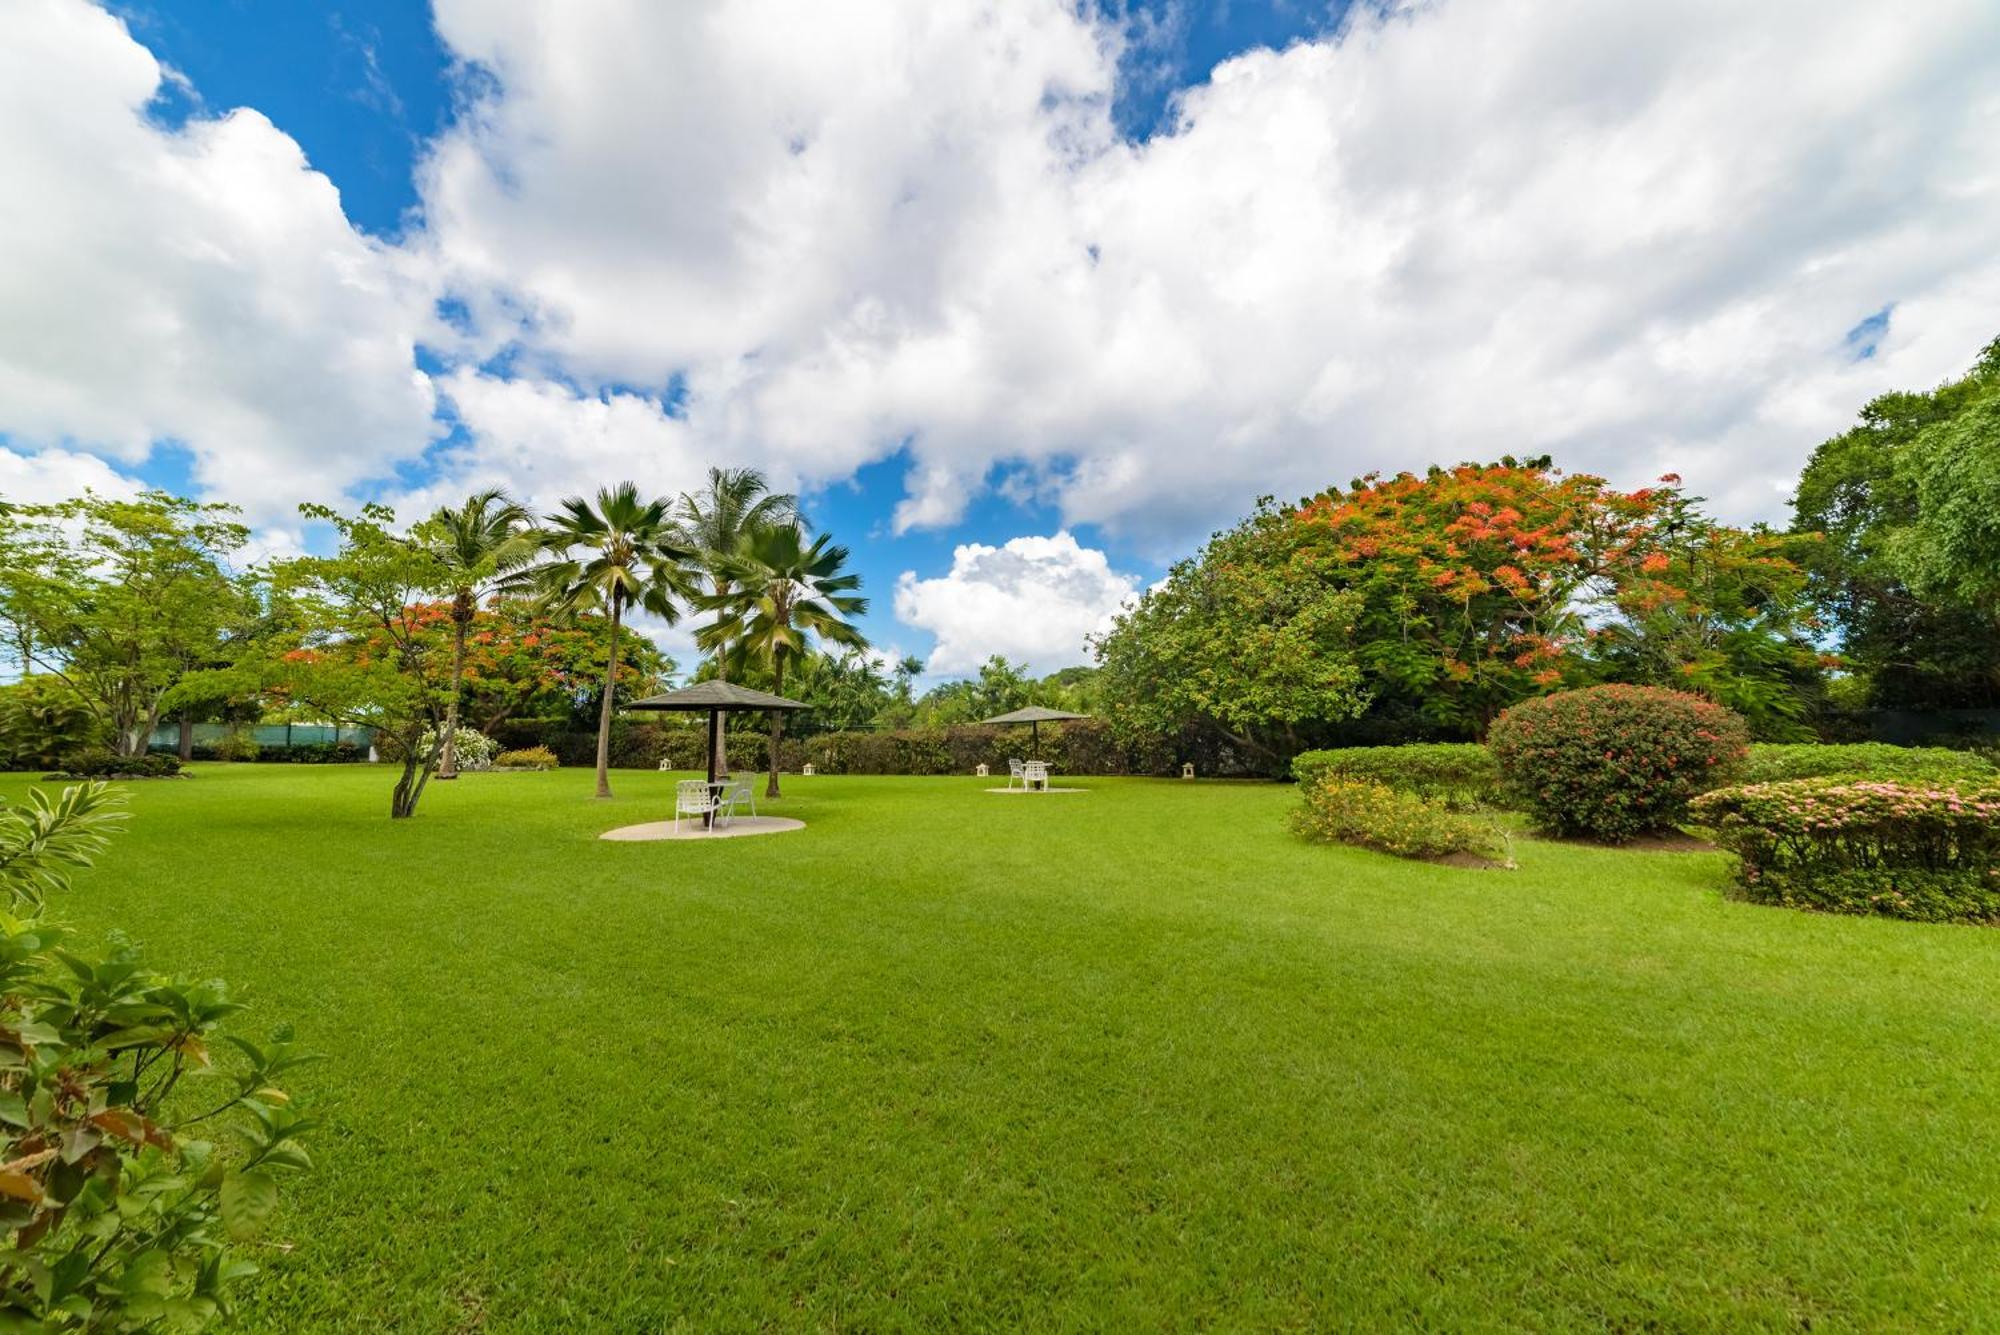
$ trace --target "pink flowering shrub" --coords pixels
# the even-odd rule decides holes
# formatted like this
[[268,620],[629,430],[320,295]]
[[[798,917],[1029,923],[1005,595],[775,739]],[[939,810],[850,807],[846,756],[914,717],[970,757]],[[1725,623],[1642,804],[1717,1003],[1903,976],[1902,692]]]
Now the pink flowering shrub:
[[1883,915],[1922,921],[2000,922],[2000,785],[1825,779],[1809,779],[1725,789],[1696,798],[1691,813],[1740,857],[1739,880],[1747,898],[1759,902],[1832,911]]
[[1587,836],[1615,843],[1670,826],[1685,818],[1689,801],[1696,795],[1730,781],[1743,763],[1748,743],[1747,727],[1738,715],[1699,696],[1660,688],[1610,685],[1558,693],[1524,701],[1507,710],[1490,728],[1487,740],[1504,789],[1544,828],[1558,834]]
[[1407,858],[1437,858],[1455,854],[1469,854],[1497,862],[1506,859],[1505,841],[1491,822],[1451,811],[1441,801],[1399,791],[1372,781],[1330,776],[1301,786],[1304,800],[1292,817],[1294,831],[1312,840],[1348,844]]

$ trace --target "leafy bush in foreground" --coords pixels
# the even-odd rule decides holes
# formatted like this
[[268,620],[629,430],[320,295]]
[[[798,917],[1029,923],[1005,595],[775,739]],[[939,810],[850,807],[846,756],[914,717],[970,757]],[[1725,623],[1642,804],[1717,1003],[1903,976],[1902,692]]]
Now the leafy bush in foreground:
[[2000,780],[2000,774],[1986,758],[1973,753],[1938,747],[1904,747],[1881,743],[1845,744],[1752,744],[1741,778],[1746,785],[1822,777],[1864,778],[1938,783],[1965,780],[1983,782]]
[[543,745],[501,752],[494,760],[495,767],[505,769],[551,770],[558,767],[559,762],[556,753]]
[[1328,776],[1376,782],[1402,792],[1439,800],[1454,808],[1474,807],[1494,801],[1499,795],[1497,767],[1487,747],[1474,743],[1412,743],[1407,745],[1345,748],[1304,752],[1293,760],[1293,774],[1302,785],[1311,785]]
[[1869,780],[1810,779],[1724,789],[1695,799],[1693,817],[1714,829],[1718,840],[1740,856],[1739,878],[1747,899],[1765,903],[1929,921],[2000,922],[2000,785],[1928,785]]
[[[237,1057],[226,1074],[212,1056],[220,1022],[242,1008],[219,982],[189,982],[154,972],[125,944],[100,959],[70,949],[62,928],[0,911],[0,1228],[11,1234],[11,1248],[0,1254],[0,1330],[145,1332],[196,1329],[228,1314],[231,1285],[257,1270],[231,1246],[255,1236],[274,1213],[281,1176],[310,1166],[296,1139],[312,1129],[275,1081],[306,1058],[285,1030],[263,1046],[230,1036]],[[27,807],[0,812],[0,888],[17,910],[38,911],[49,893],[65,888],[68,868],[88,865],[119,816],[106,785],[70,788],[54,801],[34,790]]]
[[1514,705],[1495,722],[1487,737],[1504,786],[1542,826],[1558,834],[1588,836],[1616,842],[1670,826],[1685,816],[1689,799],[1734,777],[1747,751],[1747,730],[1742,718],[1698,696],[1659,688],[1611,685],[1558,693]]
[[1449,811],[1442,803],[1371,781],[1331,776],[1304,786],[1302,804],[1292,815],[1294,831],[1314,841],[1349,844],[1408,858],[1437,858],[1466,853],[1498,862],[1506,858],[1505,842],[1497,830],[1486,821]]

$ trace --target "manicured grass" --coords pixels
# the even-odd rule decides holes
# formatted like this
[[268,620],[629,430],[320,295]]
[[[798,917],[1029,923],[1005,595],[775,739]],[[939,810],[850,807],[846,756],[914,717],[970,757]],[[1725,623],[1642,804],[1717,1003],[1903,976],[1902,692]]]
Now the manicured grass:
[[292,1192],[245,1324],[282,1331],[1331,1327],[1395,1322],[1454,1328],[1972,1328],[2000,1324],[2000,935],[1979,929],[1818,917],[1724,901],[1724,858],[1528,843],[1516,874],[1448,870],[1297,842],[1282,827],[1291,792],[1276,786],[1092,780],[1085,796],[996,798],[977,779],[791,779],[779,812],[806,820],[803,833],[704,845],[599,843],[597,832],[664,812],[672,775],[619,773],[615,803],[593,801],[588,773],[477,775],[431,789],[415,821],[392,824],[381,770],[234,766],[135,787],[132,830],[57,908],[91,930],[126,927],[161,961],[249,987],[258,1027],[288,1017],[328,1059],[295,1082],[331,1124],[312,1146],[321,1169]]

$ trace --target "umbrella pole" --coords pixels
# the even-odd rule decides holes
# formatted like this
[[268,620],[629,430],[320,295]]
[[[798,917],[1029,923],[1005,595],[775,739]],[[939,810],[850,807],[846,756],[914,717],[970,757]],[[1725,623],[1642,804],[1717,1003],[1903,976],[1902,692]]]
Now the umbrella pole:
[[[721,714],[720,709],[710,709],[708,722],[707,781],[711,786],[711,797],[713,793],[713,786],[718,780],[718,756],[720,748]],[[704,829],[713,829],[714,813],[712,806],[704,815]]]
[[1032,742],[1032,749],[1034,757],[1038,760],[1040,759],[1039,750],[1039,721],[1031,722]]

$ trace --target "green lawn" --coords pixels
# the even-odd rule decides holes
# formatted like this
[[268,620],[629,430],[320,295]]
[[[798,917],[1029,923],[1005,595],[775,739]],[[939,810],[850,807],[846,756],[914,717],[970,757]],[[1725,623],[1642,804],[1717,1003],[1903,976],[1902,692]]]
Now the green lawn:
[[294,1083],[331,1124],[311,1145],[320,1169],[291,1192],[245,1324],[284,1331],[1332,1327],[1397,1322],[1456,1328],[1993,1328],[2000,1310],[2000,933],[1814,916],[1725,902],[1720,854],[1627,853],[1530,842],[1516,874],[1455,871],[1299,843],[1284,831],[1287,788],[1089,779],[1087,795],[1001,799],[973,779],[791,779],[779,812],[806,820],[803,833],[701,845],[600,843],[598,831],[664,814],[672,776],[621,772],[616,802],[593,801],[588,773],[478,775],[431,788],[415,821],[391,824],[384,770],[205,766],[194,780],[135,786],[131,831],[55,910],[91,930],[125,927],[161,962],[248,987],[258,1029],[286,1017],[328,1058]]

